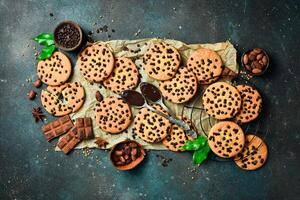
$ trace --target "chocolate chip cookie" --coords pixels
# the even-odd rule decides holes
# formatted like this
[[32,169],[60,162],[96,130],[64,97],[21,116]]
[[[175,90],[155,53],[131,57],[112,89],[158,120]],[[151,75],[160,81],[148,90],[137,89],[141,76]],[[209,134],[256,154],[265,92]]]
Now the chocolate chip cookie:
[[200,48],[191,54],[187,62],[187,66],[196,76],[198,80],[201,84],[209,84],[214,82],[219,78],[222,73],[223,68],[222,65],[223,65],[222,61],[220,57],[215,51],[208,49],[204,48]]
[[100,128],[105,131],[112,134],[116,134],[121,132],[125,130],[130,124],[132,120],[132,115],[131,110],[128,104],[123,100],[119,98],[115,97],[109,97],[96,104],[96,121]]
[[222,120],[231,118],[235,116],[239,111],[242,103],[240,94],[239,93],[237,89],[229,84],[224,82],[216,82],[218,83],[211,84],[205,91],[202,98],[203,100],[203,104],[204,108],[208,114],[209,115],[217,119]]
[[88,46],[79,54],[78,59],[78,66],[80,71],[84,77],[84,78],[90,82],[97,82],[97,83],[102,81],[109,77],[109,76],[113,70],[114,64],[114,58],[112,53],[108,47],[104,44],[99,43],[95,43]]
[[162,81],[159,83],[159,87],[163,96],[168,100],[174,103],[183,103],[188,101],[196,94],[197,88],[197,80],[193,72],[188,69],[188,68],[184,67],[180,67],[177,72],[175,76],[171,79],[166,81]]
[[180,55],[177,50],[177,49],[166,43],[161,42],[159,43],[153,43],[143,57],[144,67],[147,74],[154,79],[159,80],[168,80],[175,76],[176,72],[180,65],[181,59]]
[[229,121],[224,121],[216,124],[212,127],[209,133],[208,138],[208,143],[212,151],[217,155],[224,158],[230,158],[236,155],[240,152],[241,152],[244,146],[245,141],[245,137],[242,129],[236,123]]

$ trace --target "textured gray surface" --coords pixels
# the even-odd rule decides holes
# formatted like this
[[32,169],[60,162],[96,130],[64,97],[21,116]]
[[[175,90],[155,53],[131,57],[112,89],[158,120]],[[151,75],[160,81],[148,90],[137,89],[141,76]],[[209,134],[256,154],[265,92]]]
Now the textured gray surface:
[[[0,54],[1,58],[0,69],[0,184],[0,199],[182,199],[296,199],[300,197],[299,158],[300,128],[299,123],[300,117],[299,48],[300,22],[299,1],[229,1],[97,1],[70,1],[54,0],[30,1],[0,0],[0,7]],[[40,102],[31,102],[26,99],[26,93],[32,88],[32,84],[25,82],[27,78],[35,79],[35,64],[33,42],[29,39],[38,33],[52,31],[56,24],[65,19],[70,19],[80,23],[85,30],[93,30],[106,24],[117,32],[111,34],[111,39],[130,39],[156,36],[161,37],[167,36],[189,43],[217,42],[229,39],[235,44],[240,53],[244,50],[256,46],[264,48],[269,52],[272,62],[266,75],[253,80],[263,94],[265,103],[264,115],[260,119],[262,132],[269,128],[271,133],[266,140],[269,147],[270,156],[266,165],[258,171],[248,172],[240,170],[231,162],[222,163],[209,160],[199,168],[192,167],[190,153],[149,152],[146,161],[136,170],[129,172],[119,172],[112,168],[107,156],[107,152],[96,150],[88,157],[84,156],[81,151],[77,151],[68,156],[53,151],[53,144],[46,142],[40,131],[41,123],[35,124],[31,116],[31,108]],[[167,167],[162,167],[156,154],[161,154],[174,159]],[[107,39],[107,34],[93,34],[94,39]],[[138,37],[134,36],[138,29],[142,30]],[[50,17],[48,13],[53,13],[55,17]],[[92,25],[97,21],[97,26]]]

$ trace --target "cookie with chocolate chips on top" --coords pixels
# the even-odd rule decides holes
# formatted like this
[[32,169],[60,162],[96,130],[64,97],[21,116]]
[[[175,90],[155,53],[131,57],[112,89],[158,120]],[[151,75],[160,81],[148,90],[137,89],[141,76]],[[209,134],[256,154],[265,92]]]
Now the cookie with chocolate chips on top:
[[159,87],[163,96],[168,100],[174,103],[183,103],[188,101],[196,94],[197,88],[197,80],[193,72],[188,69],[188,68],[184,67],[180,67],[177,72],[175,76],[171,79],[166,81],[162,81],[159,83]]
[[[47,111],[55,116],[60,116],[74,112],[78,111],[82,106],[85,100],[85,92],[83,87],[79,82],[76,82],[72,83],[66,83],[63,87],[61,86],[55,86],[47,87],[48,91],[44,90],[42,90],[41,95],[41,100],[42,104]],[[63,99],[64,100],[60,100],[60,94],[62,95]]]
[[222,73],[223,68],[222,66],[223,64],[221,58],[215,51],[208,49],[204,48],[200,48],[191,54],[187,62],[187,66],[196,76],[200,84],[209,84],[214,82],[219,78]]
[[116,134],[121,132],[125,130],[130,124],[132,120],[132,115],[131,110],[128,104],[123,100],[119,98],[115,97],[109,97],[96,104],[96,122],[102,130],[112,134]]
[[[170,130],[171,126],[171,124],[169,120],[151,111],[151,110],[147,108],[143,108],[141,109],[140,109],[134,120],[134,128],[136,135],[142,139],[143,140],[150,143],[155,143],[159,142],[165,138],[168,134]],[[157,104],[152,106],[158,110],[167,114],[166,110],[161,109],[163,108]]]
[[99,43],[95,43],[90,45],[89,45],[79,54],[78,59],[78,66],[80,71],[84,77],[84,78],[90,82],[96,82],[98,83],[104,80],[109,77],[109,76],[113,70],[114,64],[114,58],[112,53],[108,47],[104,44]]
[[56,86],[60,85],[66,82],[69,78],[71,74],[72,68],[71,63],[67,56],[62,53],[57,51],[49,58],[46,59],[38,62],[37,69],[37,73],[38,77],[41,81],[47,85]]
[[249,134],[250,135],[246,135],[246,139],[244,148],[243,149],[234,159],[235,162],[237,166],[245,170],[255,170],[261,167],[265,164],[266,161],[268,156],[268,151],[267,146],[262,139],[255,135]]
[[139,79],[139,73],[137,68],[135,64],[131,59],[123,57],[121,57],[115,59],[115,66],[113,71],[109,77],[105,80],[103,81],[103,85],[108,89],[116,93],[120,93],[125,90],[129,90],[133,89],[138,85]]
[[64,102],[59,99],[58,96],[55,95],[45,90],[42,90],[41,93],[41,102],[46,111],[51,114],[55,116],[63,116],[68,114],[72,112],[72,110],[71,106],[64,104]]
[[254,88],[250,86],[244,85],[238,85],[236,87],[240,94],[242,99],[242,104],[241,108],[239,112],[235,117],[236,121],[239,123],[246,123],[252,121],[258,117],[260,112],[261,112],[262,106],[262,100],[261,96],[258,91]]
[[85,91],[82,85],[78,82],[76,82],[68,84],[66,88],[62,90],[62,94],[64,98],[64,101],[72,108],[72,112],[75,112],[79,110],[82,106],[85,100]]
[[217,123],[213,126],[209,132],[208,139],[208,143],[212,151],[217,155],[224,158],[229,158],[233,157],[242,151],[245,141],[245,137],[243,131],[240,126],[239,127],[236,123],[229,121],[225,121]]
[[207,114],[219,120],[222,120],[232,118],[239,112],[242,102],[241,97],[237,89],[229,84],[224,82],[216,82],[218,83],[211,84],[205,91],[202,98],[203,102],[204,109],[206,110]]
[[180,55],[177,50],[177,49],[166,43],[160,42],[158,43],[153,43],[143,57],[144,67],[147,74],[154,79],[159,80],[168,80],[175,76],[176,72],[180,65],[181,59]]
[[[187,140],[192,140],[193,138],[188,136],[183,129],[178,126],[174,124],[173,123],[169,134],[162,140],[162,144],[166,147],[171,151],[176,151],[174,152],[180,151],[184,151],[181,147],[184,145]],[[190,120],[186,117],[179,117],[179,119],[181,119],[185,122],[189,124],[194,130],[195,128]]]

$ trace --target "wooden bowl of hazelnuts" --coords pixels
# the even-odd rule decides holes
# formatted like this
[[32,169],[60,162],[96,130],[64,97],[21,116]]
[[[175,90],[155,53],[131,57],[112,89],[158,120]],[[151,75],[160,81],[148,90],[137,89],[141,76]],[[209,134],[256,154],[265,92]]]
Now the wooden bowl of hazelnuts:
[[141,163],[144,159],[146,154],[145,151],[140,144],[135,141],[131,140],[126,140],[117,144],[111,149],[110,154],[110,159],[114,167],[119,170],[130,170],[134,168]]

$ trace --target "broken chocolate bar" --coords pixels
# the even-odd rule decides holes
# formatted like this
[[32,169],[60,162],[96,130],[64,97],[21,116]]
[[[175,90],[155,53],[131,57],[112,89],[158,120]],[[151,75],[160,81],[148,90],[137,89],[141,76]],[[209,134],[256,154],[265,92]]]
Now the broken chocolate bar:
[[68,114],[58,119],[51,122],[47,124],[42,127],[42,130],[48,142],[57,137],[65,133],[71,129],[74,126],[72,121]]
[[77,127],[74,126],[71,130],[69,130],[67,134],[60,138],[59,142],[58,140],[57,146],[66,154],[68,154],[71,150],[75,148],[77,144],[81,142],[83,138],[82,138],[80,134],[78,134],[78,130]]
[[77,127],[77,131],[83,139],[92,139],[94,137],[92,123],[92,119],[89,117],[85,117],[87,118],[78,118],[77,117],[75,126]]

